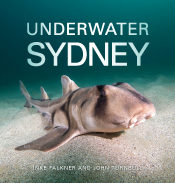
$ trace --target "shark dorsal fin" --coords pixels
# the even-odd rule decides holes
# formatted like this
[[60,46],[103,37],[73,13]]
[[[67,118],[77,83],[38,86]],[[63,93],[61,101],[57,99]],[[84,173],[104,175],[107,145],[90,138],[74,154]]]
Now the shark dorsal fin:
[[41,100],[48,100],[49,98],[43,87],[40,88],[41,92]]
[[64,95],[68,94],[68,93],[73,91],[79,88],[75,83],[75,82],[71,80],[68,76],[64,75],[61,77],[62,89],[63,96]]

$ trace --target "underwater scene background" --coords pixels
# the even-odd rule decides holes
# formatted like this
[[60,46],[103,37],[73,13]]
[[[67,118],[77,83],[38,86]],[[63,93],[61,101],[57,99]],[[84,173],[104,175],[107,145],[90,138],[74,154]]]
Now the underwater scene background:
[[[122,77],[131,78],[137,77],[156,78],[157,75],[174,76],[174,69],[175,65],[174,58],[174,48],[175,14],[174,9],[175,5],[175,1],[158,1],[158,0],[143,2],[126,0],[121,2],[115,1],[77,1],[66,1],[62,2],[58,1],[32,1],[29,3],[19,0],[14,2],[8,1],[1,3],[1,61],[1,86],[8,85],[17,85],[19,79],[31,82],[49,80],[57,78],[64,74],[68,75],[72,78],[80,80],[86,78],[90,81],[102,81],[110,77],[112,82],[117,74],[118,80]],[[27,34],[27,23],[30,22],[30,30],[34,33],[34,25],[37,21],[38,24],[43,23],[48,27],[48,23],[61,22],[66,26],[66,22],[75,22],[75,27],[80,22],[95,24],[97,22],[101,25],[104,21],[107,25],[112,22],[115,26],[115,22],[137,22],[135,23],[146,22],[148,25],[148,31],[149,35],[128,35],[127,26],[124,30],[123,35],[119,35],[119,30],[116,29],[118,36],[111,33],[104,35],[107,26],[104,30],[103,35],[92,35],[88,31],[86,36],[82,34],[78,36],[75,29],[75,35],[66,35],[66,33],[57,36],[53,34],[53,25],[52,28],[52,35],[47,35],[45,31],[42,35],[38,34],[31,36]],[[89,66],[88,55],[86,62],[81,66],[67,66],[67,44],[59,56],[58,66],[53,66],[53,57],[47,47],[40,49],[39,46],[33,49],[45,55],[46,59],[45,63],[39,67],[32,67],[27,62],[27,58],[32,58],[35,62],[40,62],[40,57],[33,56],[28,53],[28,45],[33,42],[50,43],[55,51],[58,49],[62,42],[81,42],[86,48],[88,53],[88,48],[89,42],[95,42],[102,55],[104,56],[105,41],[109,43],[109,66],[104,66],[94,52],[94,66]],[[128,66],[125,67],[111,66],[112,52],[112,42],[133,42],[138,51],[142,48],[145,42],[150,42],[142,57],[142,64],[140,67],[136,65],[136,55],[128,45],[119,49],[119,51],[125,51],[128,55],[121,57],[117,57],[117,62],[127,62]],[[78,62],[82,56],[82,50],[74,48],[72,52],[73,61]],[[138,28],[136,32],[138,33]]]
[[[108,181],[112,182],[127,181],[134,182],[138,181],[145,182],[174,182],[174,171],[175,165],[174,161],[175,103],[175,48],[174,44],[175,38],[175,2],[168,0],[159,0],[147,1],[131,0],[118,1],[111,0],[105,1],[93,0],[83,1],[59,1],[53,0],[49,1],[33,0],[29,2],[20,0],[14,1],[6,1],[0,2],[0,12],[1,22],[0,35],[1,39],[0,44],[0,133],[1,144],[0,149],[1,154],[0,165],[0,182],[28,182],[83,182],[104,182]],[[56,151],[49,153],[34,151],[16,152],[15,147],[35,139],[45,134],[43,118],[38,114],[34,108],[28,109],[24,108],[25,99],[21,94],[19,87],[19,80],[23,81],[33,98],[40,98],[40,86],[44,87],[50,98],[59,98],[62,94],[60,79],[62,75],[68,75],[80,88],[100,84],[111,84],[115,82],[127,82],[154,103],[157,110],[156,116],[135,128],[119,134],[91,134],[78,137]],[[28,64],[27,59],[30,58],[39,62],[41,58],[30,55],[27,49],[31,42],[50,43],[56,52],[62,42],[81,42],[87,49],[87,60],[82,66],[68,66],[67,44],[58,57],[58,66],[53,66],[53,56],[45,45],[45,50],[35,46],[35,50],[45,55],[46,61],[42,66],[34,67]],[[138,23],[147,22],[149,35],[128,35],[128,29],[124,28],[123,35],[115,35],[111,33],[105,36],[106,26],[102,35],[97,34],[92,35],[87,30],[87,35],[77,35],[76,26],[78,22],[90,23],[94,25],[97,21],[99,25],[119,22],[136,22],[138,27]],[[43,35],[37,34],[31,37],[27,32],[27,23],[31,24],[31,33],[35,23],[44,23],[47,27],[51,22],[52,26],[56,22],[61,22],[66,26],[67,22],[75,22],[75,35],[67,35],[65,30],[64,35],[53,35],[53,28],[50,36],[45,31]],[[127,66],[112,66],[112,42],[133,42],[139,51],[147,41],[149,44],[141,58],[141,66],[137,66],[137,59],[135,54],[128,44],[124,47],[119,47],[118,51],[127,52],[127,56],[116,57],[116,62],[127,62]],[[93,66],[89,66],[89,42],[94,42],[103,56],[105,52],[105,42],[109,42],[109,66],[103,66],[97,55],[93,53]],[[82,51],[77,48],[72,48],[72,60],[78,62],[82,57]],[[48,166],[73,166],[77,168],[71,171],[67,170],[62,171],[54,170]],[[79,166],[89,166],[93,168],[109,165],[110,169],[78,170]],[[139,169],[125,170],[111,169],[111,166],[131,166],[135,166]],[[34,170],[33,166],[46,166],[47,170]]]

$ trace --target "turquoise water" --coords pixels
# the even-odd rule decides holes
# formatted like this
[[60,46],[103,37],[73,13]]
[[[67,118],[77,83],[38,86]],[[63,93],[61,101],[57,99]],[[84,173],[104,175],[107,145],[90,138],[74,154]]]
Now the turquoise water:
[[[62,2],[54,1],[34,1],[26,2],[19,0],[14,2],[8,1],[1,3],[1,27],[0,31],[1,35],[1,41],[0,45],[1,53],[1,78],[0,80],[1,86],[13,85],[18,85],[19,79],[32,83],[38,81],[43,81],[47,79],[60,78],[64,73],[72,78],[81,78],[83,80],[89,78],[101,83],[105,82],[106,77],[112,80],[115,76],[119,77],[134,78],[138,77],[155,78],[159,75],[164,75],[168,77],[175,75],[174,70],[175,65],[174,58],[174,47],[175,15],[174,9],[175,5],[174,1],[149,1],[145,2],[125,0],[121,2],[115,1],[73,1],[66,1]],[[133,36],[128,34],[127,28],[124,28],[124,35],[119,35],[119,29],[117,36],[112,33],[100,36],[97,34],[91,36],[87,30],[87,35],[66,35],[66,33],[60,36],[48,35],[44,31],[43,35],[38,34],[33,36],[27,35],[27,21],[31,26],[31,33],[34,28],[34,23],[44,23],[47,27],[49,23],[62,22],[65,26],[67,22],[83,22],[87,24],[90,22],[92,25],[97,21],[99,25],[105,22],[107,26],[111,21],[114,25],[117,22],[137,22],[135,23],[146,22],[148,25],[148,31],[149,35]],[[39,62],[40,58],[29,54],[27,50],[28,45],[33,42],[40,42],[42,43],[49,42],[52,46],[54,50],[58,49],[62,42],[80,42],[87,48],[87,54],[89,54],[88,47],[89,42],[94,42],[104,57],[104,50],[105,42],[109,42],[109,66],[104,66],[94,52],[94,65],[90,67],[88,63],[90,59],[87,57],[86,62],[81,66],[67,66],[67,44],[59,56],[59,61],[58,66],[53,66],[53,57],[45,44],[45,49],[41,49],[36,46],[35,50],[44,54],[46,58],[45,64],[39,67],[30,66],[27,62],[27,58],[32,58],[34,62]],[[137,59],[135,54],[129,46],[119,48],[118,50],[127,52],[127,56],[118,57],[118,62],[127,62],[129,66],[125,67],[112,66],[112,42],[133,42],[137,49],[140,50],[145,42],[151,42],[142,56],[142,64],[140,67],[136,66]],[[72,57],[74,62],[80,60],[82,56],[82,52],[79,48],[74,48]]]

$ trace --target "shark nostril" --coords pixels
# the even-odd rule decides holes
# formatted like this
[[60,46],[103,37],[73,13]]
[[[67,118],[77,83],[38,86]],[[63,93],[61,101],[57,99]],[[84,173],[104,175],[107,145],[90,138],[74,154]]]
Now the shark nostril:
[[151,113],[153,114],[149,114],[147,117],[146,115],[146,119],[148,119],[154,117],[156,113]]
[[146,120],[147,119],[151,118],[151,115],[147,115],[149,116],[146,116]]

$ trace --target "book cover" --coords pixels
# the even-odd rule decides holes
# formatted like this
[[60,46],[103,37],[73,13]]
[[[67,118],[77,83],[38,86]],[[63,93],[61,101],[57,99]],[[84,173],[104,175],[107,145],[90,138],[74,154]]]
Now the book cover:
[[174,57],[175,5],[174,1],[140,1],[136,0],[132,1],[127,0],[121,1],[78,1],[54,1],[24,1],[20,0],[14,1],[6,1],[0,2],[1,27],[0,56],[1,60],[0,73],[0,182],[146,182],[175,182],[174,175],[175,163],[174,159],[175,105],[175,61]]

